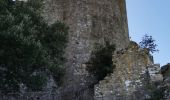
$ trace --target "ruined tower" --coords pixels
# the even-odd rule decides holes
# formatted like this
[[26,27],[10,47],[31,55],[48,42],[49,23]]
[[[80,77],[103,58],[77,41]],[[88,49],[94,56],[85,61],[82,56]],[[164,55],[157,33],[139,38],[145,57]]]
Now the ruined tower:
[[[58,20],[66,23],[69,28],[69,41],[66,50],[65,56],[67,60],[66,65],[66,74],[64,78],[64,82],[62,86],[57,86],[54,81],[53,77],[49,74],[47,81],[46,87],[44,87],[43,91],[37,92],[29,92],[16,93],[4,94],[0,93],[0,100],[66,100],[159,100],[153,98],[161,96],[159,95],[160,93],[163,99],[169,100],[170,96],[169,82],[169,71],[168,73],[169,64],[165,66],[162,70],[162,74],[160,74],[160,64],[154,64],[152,57],[147,49],[141,49],[138,44],[132,41],[129,41],[127,19],[125,0],[43,0],[44,6],[42,14],[46,20],[49,24],[53,23]],[[94,79],[86,70],[86,63],[90,60],[88,59],[92,56],[92,52],[96,50],[98,46],[105,46],[106,42],[112,44],[116,45],[116,51],[112,56],[112,61],[115,66],[113,73],[109,74],[102,80],[101,79],[97,84]],[[22,1],[24,0],[17,0]]]
[[[80,87],[86,86],[92,82],[89,77],[90,77],[85,69],[86,67],[85,63],[88,62],[89,59],[91,55],[92,51],[94,51],[97,46],[101,45],[105,45],[106,41],[112,44],[115,44],[117,50],[124,48],[128,45],[129,41],[128,31],[127,18],[125,2],[125,0],[44,0],[44,5],[45,3],[43,15],[45,18],[49,23],[53,23],[58,20],[61,21],[65,22],[69,27],[69,42],[66,51],[66,55],[67,61],[66,66],[67,72],[66,70],[65,86],[69,86],[74,88],[75,93],[79,88]],[[73,90],[70,91],[74,92]],[[75,89],[76,86],[77,89]]]

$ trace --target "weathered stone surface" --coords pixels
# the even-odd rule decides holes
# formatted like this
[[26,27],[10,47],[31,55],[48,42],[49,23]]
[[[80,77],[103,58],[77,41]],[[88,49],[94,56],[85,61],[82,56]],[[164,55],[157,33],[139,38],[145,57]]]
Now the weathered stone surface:
[[[125,0],[43,0],[44,6],[42,14],[49,24],[53,23],[58,20],[63,21],[70,27],[69,34],[69,42],[66,51],[67,64],[66,65],[67,70],[66,71],[66,75],[64,85],[60,90],[60,95],[66,98],[60,98],[63,100],[77,100],[75,99],[88,100],[93,99],[93,86],[94,84],[93,77],[90,76],[86,70],[86,66],[85,64],[89,59],[91,55],[92,51],[94,51],[98,45],[105,45],[106,41],[116,45],[118,50],[127,46],[129,42],[128,30],[127,19],[126,11]],[[47,87],[51,89],[51,86],[55,91],[56,87],[55,84],[49,80]],[[48,92],[48,89],[44,90]],[[53,100],[51,99],[45,99],[48,100]]]
[[[128,33],[127,18],[126,11],[125,0],[43,0],[44,4],[44,8],[42,14],[49,24],[51,24],[58,20],[66,23],[70,27],[69,34],[69,42],[66,51],[67,62],[66,66],[67,70],[66,73],[65,82],[62,87],[57,87],[54,81],[52,76],[49,75],[48,81],[46,87],[44,87],[44,91],[38,92],[25,92],[24,89],[22,93],[0,94],[0,100],[94,100],[140,100],[151,99],[152,89],[154,89],[149,86],[157,86],[154,90],[163,92],[164,96],[164,99],[169,100],[170,96],[170,64],[167,64],[167,66],[162,67],[161,72],[163,74],[160,74],[160,68],[159,64],[153,64],[153,60],[149,53],[146,49],[140,49],[138,45],[134,42],[129,43]],[[106,41],[112,44],[116,44],[116,51],[113,57],[114,64],[116,64],[116,68],[114,69],[114,73],[108,76],[97,84],[94,88],[95,81],[93,77],[86,71],[86,64],[91,56],[92,51],[95,51],[97,46],[101,45],[105,45]],[[23,1],[25,0],[18,0]]]
[[44,92],[28,92],[23,94],[19,93],[13,93],[5,95],[4,94],[0,94],[0,100],[60,100],[60,96],[56,93]]
[[162,77],[160,73],[159,72],[159,65],[154,65],[148,54],[148,53],[149,52],[144,49],[140,49],[136,43],[135,42],[131,42],[128,48],[117,52],[118,53],[115,53],[113,57],[113,61],[116,62],[116,67],[114,70],[113,74],[109,75],[111,76],[104,77],[106,78],[98,83],[100,84],[95,85],[95,100],[143,100],[151,98],[150,93],[151,92],[147,89],[151,86],[151,82],[154,81],[162,81]]
[[116,49],[118,50],[127,46],[129,42],[127,19],[126,11],[125,0],[44,0],[44,5],[45,3],[43,15],[45,18],[49,23],[49,24],[53,23],[58,20],[63,21],[69,26],[69,42],[66,51],[67,62],[66,66],[67,70],[66,74],[64,87],[73,86],[73,89],[74,88],[73,84],[77,86],[83,87],[93,83],[93,81],[85,69],[85,64],[89,59],[91,55],[92,51],[94,51],[98,45],[105,45],[106,40],[107,41],[111,43],[116,45]]
[[148,66],[149,75],[150,77],[150,81],[154,83],[159,82],[160,84],[163,80],[163,75],[161,73],[161,69],[160,64],[154,64],[150,66]]
[[161,72],[164,78],[164,80],[170,76],[170,63],[168,63],[168,64],[161,67]]
[[170,63],[167,64],[161,67],[161,72],[163,76],[163,82],[162,86],[164,90],[163,93],[164,91],[164,98],[165,100],[169,100],[170,98]]

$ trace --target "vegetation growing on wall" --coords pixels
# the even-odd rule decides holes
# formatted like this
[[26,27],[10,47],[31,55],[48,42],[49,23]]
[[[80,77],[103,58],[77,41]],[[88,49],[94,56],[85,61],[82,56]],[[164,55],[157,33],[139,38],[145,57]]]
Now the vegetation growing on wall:
[[157,47],[157,44],[155,44],[155,40],[152,38],[153,37],[146,34],[142,37],[142,40],[139,44],[140,47],[142,48],[146,48],[152,53],[159,51],[158,50],[156,47]]
[[66,47],[67,39],[68,28],[62,22],[57,22],[49,26],[44,20],[40,14],[41,6],[41,0],[28,0],[27,3],[20,2],[18,3],[8,2],[11,0],[0,0],[0,57],[0,92],[14,92],[19,91],[21,83],[23,84],[30,90],[42,90],[42,88],[46,82],[46,72],[51,72],[54,77],[57,83],[61,83],[61,78],[64,74],[64,66],[63,68],[64,58],[63,56],[64,52],[64,48]]
[[98,81],[101,80],[103,80],[104,77],[113,72],[113,67],[114,69],[115,65],[113,65],[112,58],[113,53],[115,49],[115,46],[114,45],[110,45],[110,44],[106,42],[106,46],[104,47],[100,47],[96,50],[98,51],[93,52],[92,56],[87,64],[88,64],[87,69],[88,71],[96,77]]

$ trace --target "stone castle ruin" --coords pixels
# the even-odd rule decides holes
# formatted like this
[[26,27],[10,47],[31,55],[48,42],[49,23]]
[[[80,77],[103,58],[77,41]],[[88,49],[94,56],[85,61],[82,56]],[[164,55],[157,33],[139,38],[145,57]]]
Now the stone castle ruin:
[[[150,100],[153,96],[153,88],[149,89],[147,88],[154,87],[154,89],[159,89],[163,87],[169,87],[167,80],[162,86],[163,78],[161,73],[159,64],[154,64],[148,51],[140,48],[135,42],[130,42],[129,38],[128,29],[126,9],[126,5],[125,0],[43,0],[44,8],[42,14],[47,22],[51,24],[58,20],[66,23],[69,27],[69,40],[65,56],[67,60],[66,67],[66,73],[63,86],[60,87],[56,86],[54,81],[51,76],[48,80],[48,91],[30,93],[16,94],[0,95],[0,100]],[[89,60],[92,55],[92,52],[96,50],[96,46],[97,47],[101,45],[104,47],[106,42],[116,45],[116,50],[113,56],[113,62],[116,66],[112,74],[107,76],[102,80],[96,83],[93,77],[86,70],[86,64]],[[166,96],[164,96],[165,100],[168,100],[168,96],[170,96],[167,89]],[[159,85],[155,85],[156,82]],[[166,73],[166,70],[163,71]]]
[[156,64],[153,63],[151,57],[146,49],[140,49],[136,43],[135,42],[131,42],[128,48],[121,51],[121,53],[116,53],[113,55],[113,59],[116,63],[116,68],[115,68],[113,73],[105,78],[105,79],[99,82],[99,84],[96,84],[95,87],[95,100],[143,100],[150,99],[151,93],[151,91],[147,88],[152,86],[150,85],[156,82],[161,82],[163,77],[159,71],[160,71],[160,65]]
[[[93,80],[90,75],[89,75],[85,69],[86,68],[86,64],[91,56],[91,53],[95,50],[97,46],[102,45],[104,46],[106,41],[110,43],[111,44],[115,44],[117,48],[117,50],[124,48],[128,45],[129,41],[128,29],[127,20],[125,1],[126,0],[45,0],[44,2],[45,6],[44,11],[43,13],[46,20],[50,23],[52,23],[58,20],[63,21],[69,26],[69,41],[68,46],[66,51],[67,65],[66,63],[67,72],[66,76],[65,83],[66,86],[70,85],[70,88],[74,88],[73,90],[78,91],[76,88],[79,88],[93,84]],[[83,95],[86,96],[81,98],[86,98],[90,95],[93,90],[93,87],[92,89]],[[69,95],[68,98],[72,98]],[[88,97],[91,98],[93,97]]]

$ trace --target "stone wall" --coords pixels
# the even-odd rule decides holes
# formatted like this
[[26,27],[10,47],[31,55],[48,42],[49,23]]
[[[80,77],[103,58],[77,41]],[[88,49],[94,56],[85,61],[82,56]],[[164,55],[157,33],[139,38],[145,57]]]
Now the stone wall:
[[[94,79],[86,70],[86,64],[91,56],[92,52],[96,50],[96,46],[97,47],[101,45],[104,46],[107,40],[111,44],[115,44],[117,51],[128,46],[129,40],[127,20],[126,7],[125,0],[43,0],[44,5],[42,14],[47,22],[51,24],[58,20],[66,23],[69,27],[69,40],[65,56],[67,58],[66,69],[66,74],[63,86],[52,88],[60,93],[55,96],[60,96],[61,98],[56,100],[92,100],[94,95],[94,91],[93,87],[95,83]],[[35,97],[41,93],[45,95],[49,94],[50,95],[49,91],[44,93],[45,92],[37,93],[32,93],[34,99]],[[45,100],[54,100],[49,97]],[[24,95],[23,97],[27,97],[30,96],[28,92],[28,96]],[[42,97],[38,99],[44,100]],[[48,84],[52,84],[49,81]],[[22,100],[21,98],[17,100]],[[49,96],[44,96],[47,97]],[[27,98],[30,99],[32,98]]]
[[147,67],[149,68],[147,69],[149,73],[151,83],[152,82],[153,83],[157,83],[161,84],[163,81],[163,75],[161,73],[161,69],[160,64],[153,64]]
[[95,85],[95,100],[143,100],[148,99],[151,97],[149,89],[151,85],[151,82],[160,81],[162,81],[162,75],[157,71],[160,71],[160,66],[158,65],[154,65],[150,58],[148,51],[144,49],[140,49],[136,43],[135,42],[131,42],[128,48],[122,50],[115,53],[113,57],[113,61],[115,62],[116,68],[115,68],[113,73],[105,78],[105,79],[99,82],[99,84]]
[[[73,86],[66,86],[68,87],[64,89],[62,88],[58,89],[52,88],[55,90],[53,91],[48,91],[32,92],[16,93],[11,93],[3,94],[5,93],[0,93],[0,100],[87,100],[92,99],[90,98],[94,96],[93,93],[94,92],[90,92],[86,93],[88,91],[94,91],[91,89],[94,89],[90,86],[86,86],[79,88],[79,87],[75,85]],[[72,94],[73,93],[75,94]],[[84,95],[85,94],[87,95]]]
[[60,97],[61,96],[56,93],[44,92],[28,92],[23,94],[19,93],[11,93],[7,94],[3,95],[5,94],[0,94],[0,100],[61,100]]
[[72,86],[74,85],[82,87],[91,84],[93,84],[93,79],[88,73],[85,69],[86,65],[85,64],[89,59],[91,55],[92,51],[94,51],[97,46],[101,45],[105,45],[106,40],[107,41],[111,43],[116,45],[116,49],[119,49],[124,48],[128,45],[129,41],[126,10],[125,1],[126,0],[44,0],[44,4],[45,4],[44,8],[43,15],[45,18],[49,23],[49,24],[53,23],[58,20],[63,21],[69,26],[69,42],[66,51],[66,57],[68,62],[66,64],[67,71],[66,74],[64,87],[69,85]]

